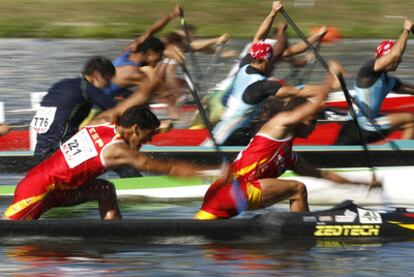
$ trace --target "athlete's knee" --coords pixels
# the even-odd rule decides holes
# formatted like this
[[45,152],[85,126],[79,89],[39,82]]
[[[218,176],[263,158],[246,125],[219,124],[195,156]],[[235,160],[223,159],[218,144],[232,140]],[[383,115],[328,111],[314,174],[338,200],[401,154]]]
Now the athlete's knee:
[[94,182],[94,184],[99,186],[100,189],[107,191],[113,192],[115,191],[115,187],[113,183],[106,180],[100,179],[96,179]]
[[111,197],[115,195],[116,195],[116,188],[114,184],[106,180],[98,179],[93,183],[97,190],[98,191],[99,191],[101,196],[106,197]]
[[303,199],[307,198],[307,189],[304,183],[297,181],[293,181],[292,179],[292,187],[293,187],[295,192],[294,195],[295,198],[299,198]]

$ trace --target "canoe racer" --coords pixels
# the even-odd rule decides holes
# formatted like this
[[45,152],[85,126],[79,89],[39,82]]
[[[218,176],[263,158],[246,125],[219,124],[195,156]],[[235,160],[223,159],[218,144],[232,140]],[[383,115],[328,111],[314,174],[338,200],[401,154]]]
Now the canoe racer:
[[[388,72],[396,71],[401,61],[406,47],[409,34],[413,29],[413,23],[409,20],[405,20],[403,24],[403,30],[399,38],[396,42],[392,40],[383,40],[377,47],[375,57],[368,60],[358,71],[355,86],[355,98],[358,104],[358,122],[362,130],[361,130],[367,142],[372,142],[381,139],[395,130],[402,130],[402,139],[410,140],[414,139],[414,113],[405,112],[395,113],[384,115],[380,113],[380,109],[383,102],[387,95],[392,91],[399,94],[407,94],[414,95],[414,85],[401,82],[398,78],[388,75]],[[340,135],[336,144],[360,144],[359,138],[356,135],[353,122],[349,122],[343,126]]]
[[[219,179],[209,187],[200,210],[194,217],[202,220],[233,217],[245,210],[252,210],[264,208],[283,200],[289,200],[291,212],[309,211],[306,187],[303,183],[293,180],[285,180],[278,178],[285,170],[290,169],[299,174],[326,179],[341,184],[367,184],[359,182],[353,182],[331,171],[323,171],[315,168],[300,157],[292,150],[293,140],[298,137],[307,137],[314,129],[316,122],[316,116],[324,101],[331,89],[338,81],[335,75],[330,74],[322,85],[307,85],[302,88],[302,95],[308,95],[308,97],[292,97],[279,113],[273,114],[281,109],[269,102],[266,111],[270,119],[264,124],[245,149],[241,151],[232,166],[232,176]],[[331,63],[330,68],[334,74],[343,74],[343,68],[337,63]]]
[[115,69],[111,61],[107,58],[99,56],[91,58],[87,61],[83,69],[81,77],[61,80],[53,85],[48,91],[41,101],[40,106],[31,122],[31,127],[37,132],[37,140],[34,155],[38,160],[42,160],[52,154],[58,149],[60,144],[67,140],[71,136],[78,131],[79,125],[85,118],[94,104],[104,110],[114,107],[116,103],[111,97],[106,96],[101,89],[108,85],[115,73]]
[[17,185],[12,203],[3,214],[5,219],[37,219],[48,210],[55,207],[71,206],[90,201],[98,201],[100,214],[102,219],[121,219],[121,213],[119,209],[114,185],[108,181],[96,178],[108,170],[126,165],[131,166],[138,170],[147,171],[179,176],[197,176],[202,167],[178,161],[159,161],[138,152],[142,144],[150,140],[157,131],[160,123],[158,119],[149,109],[135,106],[129,109],[122,115],[117,124],[107,122],[99,125],[86,126],[65,142],[60,147],[54,154],[28,172],[26,176]]

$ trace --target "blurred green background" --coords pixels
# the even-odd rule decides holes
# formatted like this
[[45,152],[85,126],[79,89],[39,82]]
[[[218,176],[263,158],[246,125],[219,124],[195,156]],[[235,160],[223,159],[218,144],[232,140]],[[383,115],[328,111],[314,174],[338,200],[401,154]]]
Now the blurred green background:
[[[68,37],[91,38],[128,38],[140,33],[156,20],[170,11],[177,2],[172,0],[25,0],[0,0],[0,37]],[[339,29],[344,37],[355,38],[397,37],[401,29],[404,17],[413,15],[414,9],[414,0],[376,0],[291,0],[284,2],[285,9],[303,31],[308,32],[312,26],[326,25],[333,26]],[[272,1],[264,0],[183,0],[187,22],[197,27],[196,33],[200,36],[212,36],[227,32],[236,38],[250,38],[270,10]],[[180,24],[176,18],[164,32]],[[278,14],[277,21],[283,18]]]

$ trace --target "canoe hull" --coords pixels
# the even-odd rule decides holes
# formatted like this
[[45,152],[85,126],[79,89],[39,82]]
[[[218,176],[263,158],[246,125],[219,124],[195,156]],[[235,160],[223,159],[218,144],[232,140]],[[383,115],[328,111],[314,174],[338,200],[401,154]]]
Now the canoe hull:
[[198,237],[211,240],[232,241],[247,238],[251,241],[258,239],[273,240],[283,238],[293,238],[311,240],[319,239],[352,240],[368,239],[375,240],[398,239],[414,239],[414,214],[405,210],[391,211],[381,211],[366,209],[356,205],[350,201],[346,201],[331,209],[322,211],[302,213],[272,212],[248,218],[210,221],[201,221],[190,219],[128,219],[117,221],[106,221],[86,219],[49,219],[34,221],[0,221],[0,236],[4,238],[23,236],[27,238],[32,236],[65,237],[133,239],[135,241],[141,241],[148,242],[150,238],[182,237]]

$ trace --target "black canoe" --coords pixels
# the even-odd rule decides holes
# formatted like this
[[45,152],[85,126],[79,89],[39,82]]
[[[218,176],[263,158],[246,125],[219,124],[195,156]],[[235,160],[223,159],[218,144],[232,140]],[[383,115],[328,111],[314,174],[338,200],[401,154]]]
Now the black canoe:
[[225,220],[203,221],[188,219],[127,219],[116,221],[106,221],[90,219],[46,219],[34,221],[14,221],[0,220],[0,235],[3,239],[18,237],[28,238],[33,236],[38,237],[76,237],[94,239],[110,238],[125,239],[131,239],[135,241],[148,241],[152,238],[181,237],[197,237],[223,241],[233,241],[247,238],[251,240],[256,238],[277,239],[329,239],[342,240],[347,239],[398,240],[414,239],[414,213],[401,208],[390,211],[382,211],[363,208],[356,205],[351,201],[345,201],[328,210],[302,213],[274,212],[255,216],[251,218],[240,218]]

